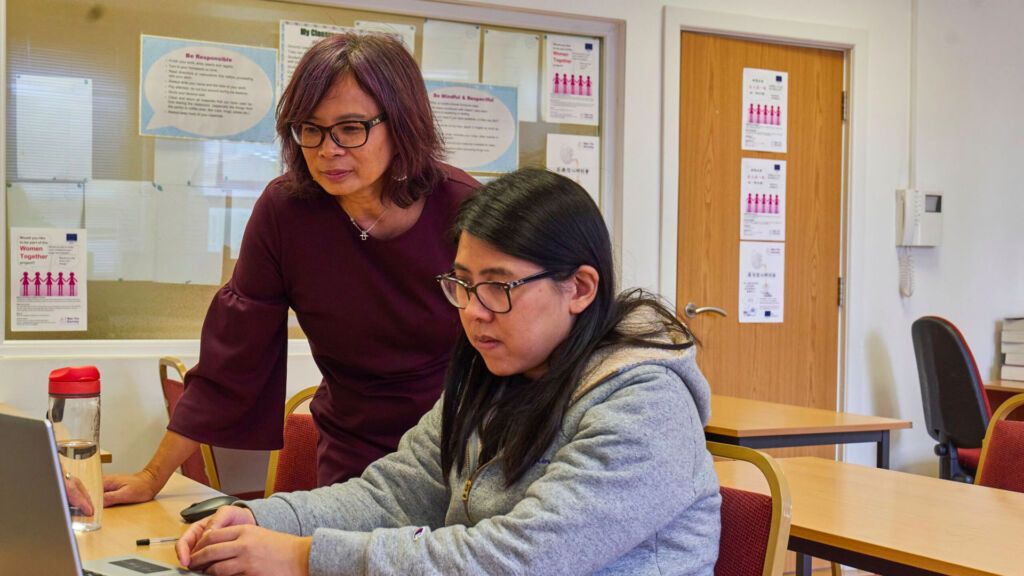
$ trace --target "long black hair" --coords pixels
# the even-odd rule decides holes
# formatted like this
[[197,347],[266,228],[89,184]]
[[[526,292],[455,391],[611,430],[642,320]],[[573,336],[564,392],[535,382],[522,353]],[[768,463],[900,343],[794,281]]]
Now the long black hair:
[[[545,374],[532,381],[521,376],[500,377],[490,373],[479,354],[461,329],[446,376],[442,417],[441,468],[447,473],[465,466],[468,441],[473,432],[479,432],[483,459],[498,456],[508,485],[514,484],[539,459],[554,439],[588,360],[595,350],[610,345],[626,343],[677,349],[692,346],[695,341],[686,327],[654,296],[635,289],[616,297],[614,268],[610,236],[597,206],[585,190],[570,179],[542,169],[524,168],[489,183],[461,205],[452,228],[456,243],[464,231],[510,256],[528,261],[554,273],[554,281],[569,279],[581,265],[590,265],[600,274],[594,301],[576,317],[568,336],[551,354]],[[638,333],[634,325],[627,332],[619,329],[620,321],[641,306],[651,307],[661,321]],[[664,341],[665,330],[683,333],[682,344]]]

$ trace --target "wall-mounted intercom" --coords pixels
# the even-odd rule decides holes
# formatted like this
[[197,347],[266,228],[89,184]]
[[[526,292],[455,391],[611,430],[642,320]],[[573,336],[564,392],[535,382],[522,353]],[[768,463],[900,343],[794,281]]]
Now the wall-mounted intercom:
[[896,190],[895,198],[896,202],[895,211],[895,245],[900,246],[923,247],[930,246],[937,246],[941,244],[942,230],[942,194],[938,192],[926,192],[914,189]]

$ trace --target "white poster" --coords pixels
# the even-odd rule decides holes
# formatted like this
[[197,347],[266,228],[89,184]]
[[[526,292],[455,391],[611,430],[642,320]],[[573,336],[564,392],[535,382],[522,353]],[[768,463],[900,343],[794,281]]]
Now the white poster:
[[740,241],[739,302],[739,323],[783,323],[784,283],[784,254],[785,244],[781,242],[760,242]]
[[18,74],[14,79],[16,142],[16,162],[17,178],[24,179],[84,180],[92,176],[93,128],[93,87],[91,79],[53,76],[41,76]]
[[540,44],[539,35],[508,32],[487,29],[484,36],[484,50],[483,83],[488,84],[500,84],[516,86],[518,90],[518,121],[537,122],[538,101],[539,49]]
[[546,168],[569,178],[581,185],[591,196],[596,204],[600,205],[600,137],[548,133],[547,137],[546,150]]
[[154,273],[154,282],[187,284],[220,285],[222,280],[223,248],[225,244],[227,230],[224,191],[219,189],[158,185],[155,193],[157,214],[156,233],[156,267]]
[[423,40],[421,66],[424,78],[429,79],[475,83],[479,81],[480,45],[480,25],[428,19],[423,23]]
[[352,28],[323,24],[286,21],[280,21],[278,70],[279,82],[278,97],[289,83],[294,70],[304,54],[315,44],[325,38],[345,32],[356,30]]
[[156,262],[156,209],[155,200],[156,186],[151,182],[116,180],[89,180],[85,186],[85,225],[89,233],[88,260],[88,275],[92,280],[153,282]]
[[741,180],[740,211],[741,215],[740,238],[744,240],[763,240],[784,241],[785,237],[786,162],[782,160],[743,158],[741,162]]
[[446,151],[446,161],[466,171],[493,172],[509,172],[518,168],[518,149],[516,111],[516,87],[444,82],[427,80],[426,88],[433,113],[444,140]]
[[742,150],[750,150],[783,153],[787,152],[788,90],[788,73],[776,71],[748,68],[743,69]]
[[261,189],[270,181],[280,175],[279,144],[209,140],[163,139],[156,139],[154,150],[154,181],[162,185],[177,185],[207,187],[239,187]]
[[79,228],[70,229],[48,228],[10,228],[11,249],[10,260],[12,302],[11,307],[11,331],[87,331],[87,305],[86,282],[87,277],[86,230]]
[[84,199],[84,186],[82,182],[25,182],[16,181],[7,183],[7,219],[9,227],[40,228],[78,228],[82,226]]
[[416,26],[409,24],[405,24],[357,20],[355,23],[355,28],[365,32],[373,32],[389,34],[398,38],[410,54],[415,54],[415,42]]
[[228,245],[230,249],[230,259],[238,259],[242,238],[246,227],[260,193],[256,191],[251,193],[237,190],[231,190],[231,206],[227,215],[229,231]]
[[191,138],[214,138],[271,143],[275,135],[274,109],[277,51],[273,49],[142,35],[140,86],[140,134],[145,135]]
[[543,62],[542,117],[545,122],[598,125],[599,120],[600,66],[600,39],[594,38],[553,35],[545,35],[545,46]]

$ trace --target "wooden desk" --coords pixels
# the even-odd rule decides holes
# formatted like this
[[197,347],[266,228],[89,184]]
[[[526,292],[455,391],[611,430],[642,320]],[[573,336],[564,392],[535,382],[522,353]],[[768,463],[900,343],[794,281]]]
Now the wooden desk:
[[75,533],[82,561],[120,555],[135,554],[180,567],[172,543],[160,543],[147,546],[136,546],[135,541],[139,538],[180,536],[188,526],[180,518],[180,511],[191,504],[221,494],[215,490],[175,473],[155,500],[145,503],[107,508],[103,510],[102,525],[100,530],[84,533]]
[[769,448],[872,442],[877,444],[876,456],[878,468],[889,468],[890,430],[909,428],[913,425],[909,421],[841,412],[718,395],[711,395],[711,417],[704,431],[708,440],[760,449]]
[[1024,381],[1004,380],[994,380],[984,384],[985,390],[990,390],[1015,394],[1024,393]]
[[[0,402],[0,413],[22,416],[27,416],[24,412],[7,404]],[[112,455],[110,452],[100,449],[101,457],[101,463],[108,463],[112,462]]]
[[[1024,524],[1024,494],[816,458],[784,458],[778,460],[789,482],[792,501],[792,518],[789,548],[798,552],[798,574],[809,574],[809,555],[841,563],[877,574],[1024,575],[1024,549],[1021,545],[1021,528]],[[760,473],[747,463],[732,461],[715,462],[721,485],[767,494],[767,485]]]
[[[984,390],[989,402],[993,414],[1001,404],[1010,398],[1018,394],[1024,393],[1024,381],[1002,380],[995,380],[984,384]],[[1024,420],[1024,411],[1020,410],[1016,410],[1013,414],[1009,415],[1008,419],[1013,420]]]

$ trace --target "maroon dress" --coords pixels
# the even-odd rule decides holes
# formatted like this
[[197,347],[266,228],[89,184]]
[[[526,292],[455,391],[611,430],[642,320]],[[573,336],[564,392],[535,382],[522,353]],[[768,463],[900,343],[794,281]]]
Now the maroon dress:
[[395,238],[360,240],[359,232],[334,198],[325,194],[312,199],[298,199],[285,193],[281,178],[271,181],[254,207],[231,280],[215,294],[203,326],[199,362],[185,377],[185,391],[167,429],[203,443],[240,449],[275,449],[281,447],[286,386],[287,310],[293,308],[324,378],[310,406],[321,437],[318,449],[320,486],[358,476],[369,463],[396,449],[399,438],[435,403],[443,388],[443,378],[458,329],[457,310],[448,303],[433,277],[451,269],[456,250],[448,235],[457,207],[479,184],[462,171],[445,165],[446,180],[426,198],[421,215],[412,228]]

